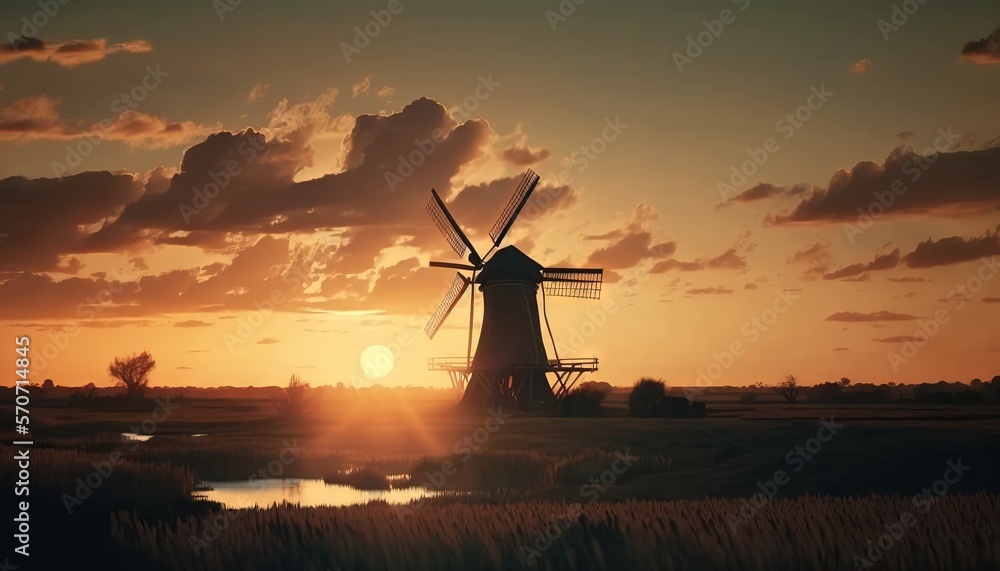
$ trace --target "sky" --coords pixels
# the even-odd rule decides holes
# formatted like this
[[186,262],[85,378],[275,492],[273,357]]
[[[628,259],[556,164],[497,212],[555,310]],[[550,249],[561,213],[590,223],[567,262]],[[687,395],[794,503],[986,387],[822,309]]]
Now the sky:
[[88,3],[7,1],[0,8],[0,315],[3,334],[31,337],[33,377],[64,385],[111,384],[106,365],[115,357],[148,350],[156,357],[155,386],[281,385],[293,372],[312,384],[450,386],[447,374],[427,371],[428,357],[464,356],[469,295],[432,341],[422,331],[455,275],[428,260],[459,261],[424,211],[433,187],[482,253],[491,246],[488,232],[526,168],[542,180],[506,240],[544,265],[604,268],[601,300],[550,298],[547,312],[560,357],[599,357],[601,369],[588,378],[625,386],[646,375],[674,386],[776,383],[791,373],[807,385],[848,377],[857,382],[966,381],[1000,374],[1000,236],[1000,4],[991,1],[917,2],[670,1],[619,3],[602,0],[522,3],[417,1]]

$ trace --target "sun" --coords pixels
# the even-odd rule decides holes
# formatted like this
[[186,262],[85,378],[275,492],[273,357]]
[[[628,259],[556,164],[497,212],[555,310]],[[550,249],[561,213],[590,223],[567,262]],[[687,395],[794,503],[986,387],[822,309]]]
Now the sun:
[[389,374],[392,370],[394,366],[394,356],[391,350],[387,347],[383,345],[372,345],[365,348],[360,355],[360,364],[363,372],[370,378],[380,378]]

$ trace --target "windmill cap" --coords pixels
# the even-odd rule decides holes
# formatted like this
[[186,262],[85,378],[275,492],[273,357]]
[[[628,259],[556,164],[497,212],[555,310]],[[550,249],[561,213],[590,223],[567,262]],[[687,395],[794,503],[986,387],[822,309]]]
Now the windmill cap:
[[530,283],[539,283],[541,279],[541,272],[544,267],[513,246],[507,246],[497,251],[485,264],[476,281],[482,283],[487,283],[494,280],[503,279],[521,279]]

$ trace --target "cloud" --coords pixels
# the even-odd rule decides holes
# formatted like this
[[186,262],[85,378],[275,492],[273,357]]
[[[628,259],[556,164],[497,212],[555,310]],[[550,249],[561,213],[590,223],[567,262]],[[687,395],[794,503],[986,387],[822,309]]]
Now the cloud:
[[880,338],[876,338],[872,340],[879,343],[895,343],[918,342],[924,342],[928,339],[922,337],[916,336],[891,336],[893,337]]
[[249,93],[247,99],[248,102],[255,102],[263,99],[267,91],[271,84],[269,83],[265,83],[262,81],[258,81],[253,87]]
[[1000,303],[1000,297],[984,297],[981,301],[985,303]]
[[85,126],[79,122],[62,119],[58,110],[61,100],[45,95],[24,97],[0,109],[0,140],[32,141],[37,140],[71,140],[96,137],[100,139],[127,142],[131,148],[166,148],[190,142],[207,134],[212,128],[189,121],[173,122],[149,114],[132,111],[127,111],[96,124]]
[[279,339],[269,337],[260,340],[255,344],[263,345],[280,343]]
[[[765,216],[765,225],[784,225],[810,223],[857,222],[860,208],[863,212],[873,209],[882,218],[916,214],[934,214],[952,217],[994,211],[1000,203],[1000,187],[994,182],[1000,178],[1000,147],[936,154],[933,159],[916,154],[910,147],[899,147],[892,151],[883,164],[860,162],[851,171],[841,170],[834,174],[826,188],[815,188],[789,211]],[[877,199],[888,194],[893,196],[891,206],[887,209]],[[767,196],[792,194],[796,186],[780,192],[770,192]],[[892,193],[893,185],[904,190]]]
[[845,347],[837,347],[833,349],[832,350],[836,352],[845,351],[849,351],[849,349]]
[[[87,172],[56,179],[13,177],[0,180],[0,226],[6,234],[0,272],[11,272],[0,284],[0,315],[8,319],[74,318],[97,309],[92,301],[99,292],[113,290],[114,303],[100,307],[100,315],[115,318],[152,315],[247,311],[277,290],[284,294],[286,311],[346,311],[364,308],[396,313],[414,313],[442,295],[452,277],[436,268],[423,268],[415,257],[381,268],[375,262],[387,248],[402,247],[437,256],[447,245],[425,213],[429,187],[437,189],[459,221],[475,229],[474,239],[482,237],[502,210],[520,177],[507,177],[467,187],[452,182],[465,166],[487,154],[496,136],[485,121],[472,119],[459,125],[438,102],[420,98],[392,115],[358,115],[344,142],[343,170],[310,180],[296,181],[296,175],[314,160],[311,140],[340,126],[328,112],[336,93],[330,90],[314,100],[297,103],[281,101],[269,115],[267,136],[253,129],[214,133],[185,151],[177,167],[155,169],[145,174]],[[58,280],[48,273],[59,267],[72,270],[74,258],[85,261],[88,254],[109,253],[121,256],[123,268],[137,265],[126,260],[151,257],[166,245],[201,249],[229,259],[135,277],[137,271]],[[572,187],[541,184],[518,219],[518,228],[527,228],[577,204],[579,195]],[[399,156],[414,151],[414,140],[426,140],[439,131],[439,142],[420,167],[391,189],[385,175],[397,166]],[[210,200],[195,198],[211,184],[218,188]]]
[[987,231],[984,236],[965,239],[957,236],[953,236],[936,241],[929,239],[917,245],[915,250],[903,257],[903,261],[909,268],[925,268],[955,264],[970,261],[989,256],[1000,255],[1000,225],[993,232]]
[[894,248],[893,250],[879,254],[871,261],[866,263],[858,263],[843,267],[823,275],[823,280],[837,280],[849,278],[861,277],[864,273],[870,271],[894,269],[900,262],[900,252],[899,248]]
[[213,324],[204,321],[196,320],[185,320],[187,321],[175,322],[174,327],[188,328],[203,327],[212,326]]
[[187,353],[206,353],[209,351],[205,350],[188,350]]
[[754,283],[748,283],[744,285],[744,290],[754,290],[758,289],[758,284]]
[[387,98],[391,96],[395,93],[395,89],[390,86],[383,86],[377,90],[377,96],[383,99]]
[[102,38],[87,40],[74,40],[66,42],[48,42],[35,38],[22,37],[9,42],[0,43],[0,66],[23,58],[42,62],[46,61],[69,68],[102,60],[113,53],[147,53],[153,50],[148,42],[141,40],[113,44]]
[[921,283],[929,280],[921,277],[907,276],[903,276],[899,277],[888,277],[888,281],[900,283]]
[[[710,259],[698,258],[692,261],[683,261],[671,258],[657,262],[651,269],[649,273],[658,274],[676,270],[681,271],[699,271],[707,269],[725,269],[744,272],[748,269],[746,255],[757,246],[748,239],[751,233],[747,232],[731,247],[724,252]],[[664,251],[673,254],[675,247],[674,243],[669,242],[670,247]],[[653,249],[658,248],[654,245]]]
[[918,319],[917,317],[912,315],[895,313],[883,310],[871,313],[843,312],[835,313],[826,318],[826,321],[853,322],[877,322],[900,321],[908,321]]
[[1000,27],[985,38],[975,41],[968,42],[963,48],[958,60],[986,65],[993,64],[1000,64]]
[[698,288],[686,290],[686,293],[690,295],[709,295],[730,294],[734,292],[734,290],[720,286],[718,287],[712,287]]
[[673,241],[653,245],[652,223],[659,217],[653,206],[640,203],[633,210],[624,227],[616,228],[600,234],[583,236],[584,241],[609,241],[609,244],[594,251],[588,257],[584,265],[612,269],[621,269],[633,267],[643,260],[651,258],[665,258],[675,252],[677,246]]
[[901,131],[896,134],[897,137],[903,140],[907,140],[913,137],[914,133],[912,131],[904,130],[906,131]]
[[370,93],[372,88],[372,80],[375,74],[371,74],[364,77],[352,86],[352,98],[356,98],[360,95],[366,95]]
[[718,204],[716,208],[722,208],[737,203],[748,203],[762,200],[773,197],[796,196],[805,193],[812,188],[808,185],[797,185],[790,187],[780,187],[767,183],[759,183],[740,193],[734,197]]
[[872,63],[870,59],[866,58],[852,64],[851,73],[856,75],[869,73],[872,69]]
[[523,125],[519,123],[511,134],[501,137],[497,143],[500,148],[498,155],[504,162],[519,167],[527,167],[543,161],[551,156],[550,150],[545,147],[532,147],[528,145]]
[[795,252],[786,260],[790,264],[807,264],[808,266],[804,272],[802,278],[807,280],[823,278],[829,271],[830,267],[833,263],[833,257],[830,251],[830,241],[824,238],[822,238],[815,243],[801,250]]

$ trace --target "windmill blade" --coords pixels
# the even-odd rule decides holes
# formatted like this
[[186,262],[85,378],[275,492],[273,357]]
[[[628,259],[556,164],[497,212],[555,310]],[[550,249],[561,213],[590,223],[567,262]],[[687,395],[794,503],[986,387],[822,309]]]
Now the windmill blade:
[[460,258],[466,259],[466,253],[469,253],[468,260],[477,267],[481,264],[481,259],[471,243],[449,212],[436,190],[431,189],[432,198],[428,203],[426,209],[432,220],[444,236],[448,243]]
[[438,308],[429,320],[424,329],[429,338],[433,339],[434,336],[463,295],[469,285],[470,281],[460,274],[456,274],[456,277],[443,299]]
[[490,235],[496,248],[500,244],[512,225],[517,216],[529,198],[532,192],[539,181],[539,176],[529,169],[526,172],[511,198],[490,231]]
[[569,297],[587,299],[599,299],[603,277],[603,269],[569,268],[544,268],[542,272],[542,281],[545,295],[561,297]]
[[475,266],[464,264],[448,262],[430,261],[428,266],[435,267],[439,267],[462,270],[473,271],[477,269]]

